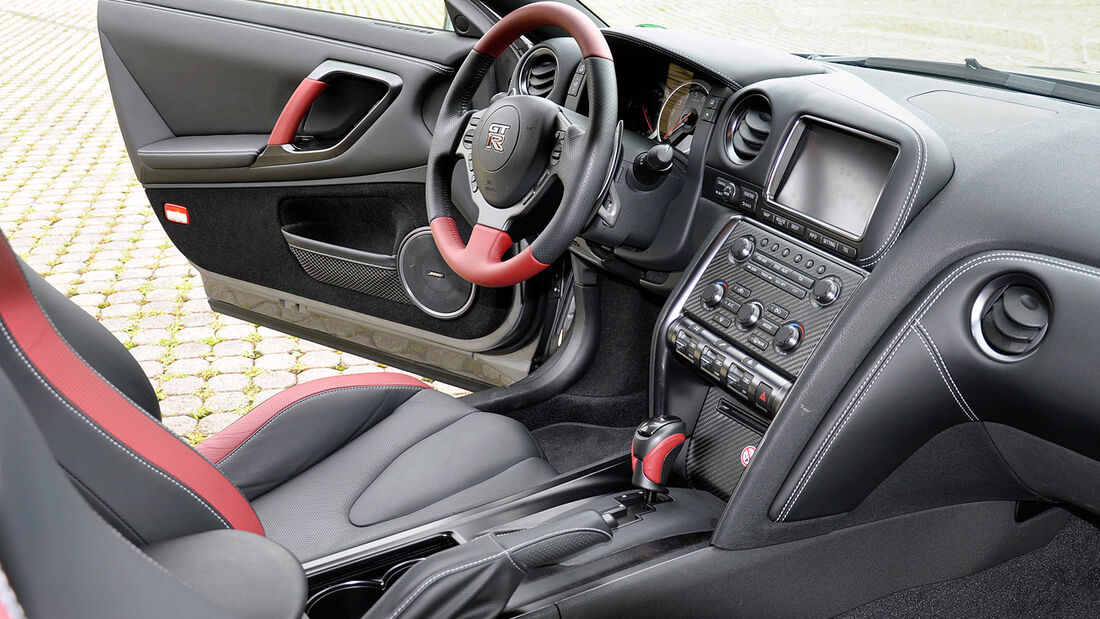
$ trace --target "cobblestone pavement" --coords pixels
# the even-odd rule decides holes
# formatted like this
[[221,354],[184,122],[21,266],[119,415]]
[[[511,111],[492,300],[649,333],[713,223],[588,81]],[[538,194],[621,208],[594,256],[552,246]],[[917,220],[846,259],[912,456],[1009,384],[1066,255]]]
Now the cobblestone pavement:
[[[137,358],[157,389],[167,427],[195,442],[218,431],[264,398],[299,382],[343,372],[399,371],[379,364],[211,312],[195,272],[162,232],[132,171],[119,134],[102,65],[96,28],[94,0],[0,0],[0,224],[18,253],[53,284],[112,331]],[[955,59],[966,55],[1028,63],[1096,68],[1100,53],[1100,25],[1095,0],[1051,0],[1041,3],[995,0],[975,4],[964,11],[948,0],[890,0],[882,2],[795,0],[708,1],[707,19],[699,19],[699,0],[591,0],[591,6],[614,25],[656,23],[760,42],[784,49],[889,54]],[[287,3],[436,27],[443,24],[442,0],[278,0]],[[437,389],[460,394],[455,388],[436,383]]]

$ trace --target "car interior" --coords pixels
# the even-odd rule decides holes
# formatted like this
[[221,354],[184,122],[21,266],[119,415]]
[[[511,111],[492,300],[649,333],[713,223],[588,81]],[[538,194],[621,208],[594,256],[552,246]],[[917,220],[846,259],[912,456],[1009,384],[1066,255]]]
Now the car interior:
[[1100,218],[1100,90],[1064,80],[1014,77],[980,65],[794,55],[743,42],[660,28],[611,28],[578,2],[447,0],[448,29],[439,30],[250,0],[98,0],[98,33],[118,121],[135,173],[169,238],[199,273],[213,310],[470,390],[455,398],[401,373],[348,374],[306,382],[275,395],[194,448],[161,425],[157,395],[137,362],[111,334],[0,243],[0,393],[4,399],[0,460],[0,610],[21,607],[29,617],[187,617],[343,619],[373,617],[1083,616],[1100,612],[1100,384],[1097,380]]

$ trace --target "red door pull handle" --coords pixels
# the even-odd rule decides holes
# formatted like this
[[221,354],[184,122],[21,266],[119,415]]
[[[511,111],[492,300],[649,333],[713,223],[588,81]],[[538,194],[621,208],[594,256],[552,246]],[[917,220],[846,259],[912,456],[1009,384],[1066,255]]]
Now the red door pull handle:
[[298,86],[282,110],[268,141],[268,145],[282,145],[289,144],[293,141],[298,129],[314,101],[329,86],[326,82],[306,77]]

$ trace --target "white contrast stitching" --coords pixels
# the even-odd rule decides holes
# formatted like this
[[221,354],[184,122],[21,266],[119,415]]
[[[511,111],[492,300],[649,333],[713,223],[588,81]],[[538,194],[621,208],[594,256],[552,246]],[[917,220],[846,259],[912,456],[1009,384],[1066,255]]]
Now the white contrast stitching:
[[[811,461],[812,467],[805,470],[799,482],[780,515],[780,520],[784,520],[809,482],[820,463],[824,460],[825,456],[833,443],[871,388],[887,367],[897,351],[902,347],[906,339],[904,336],[890,352],[884,364],[876,369],[869,383],[854,401],[850,401],[843,414],[842,418],[835,423],[826,440],[818,449]],[[907,337],[911,330],[907,329],[905,333]]]
[[977,421],[967,409],[952,388],[939,362],[933,353],[923,332],[914,325],[913,330],[922,344],[949,394],[966,417],[971,420]]
[[422,390],[422,387],[407,385],[395,385],[391,386],[381,385],[370,386],[366,385],[361,385],[357,386],[338,387],[317,393],[296,401],[281,409],[252,433],[247,439],[238,445],[228,454],[217,462],[219,466],[225,463],[241,449],[284,413],[313,399],[338,391],[366,390],[379,389],[401,390],[410,389]]
[[941,375],[952,396],[966,415],[973,421],[981,421],[967,402],[950,371],[932,336],[919,320],[914,322],[913,326],[917,331],[928,352]]
[[137,461],[150,470],[164,478],[184,491],[196,500],[220,521],[227,528],[232,528],[221,514],[189,488],[138,456],[93,422],[86,416],[74,407],[55,390],[29,361],[11,336],[5,324],[0,321],[0,329],[13,349],[39,382],[67,408],[83,421],[126,454]]
[[[888,356],[892,357],[895,345],[910,332],[910,328],[914,323],[923,319],[939,299],[954,282],[968,271],[981,265],[999,261],[1016,260],[1026,263],[1047,266],[1068,272],[1100,279],[1100,271],[1087,267],[1055,259],[1019,252],[1006,251],[976,256],[959,266],[940,282],[923,300],[905,326],[891,341],[875,362],[876,370],[864,377],[856,393],[863,391],[868,381],[880,371],[879,367]],[[801,492],[797,484],[778,519],[783,522],[791,510]],[[807,484],[813,473],[810,467],[816,468],[816,460],[812,459],[800,478],[799,485]],[[845,421],[843,417],[835,421],[829,433],[838,432],[837,425]],[[818,453],[822,450],[819,446]],[[818,457],[816,452],[814,458]]]
[[[471,568],[507,555],[508,551],[502,550],[502,552],[445,571],[435,575],[423,583],[395,610],[389,619],[395,619],[425,591],[431,584],[448,575]],[[588,527],[576,527],[546,534],[515,546],[509,549],[513,552],[553,537],[569,533],[585,531],[594,532],[606,537],[608,540],[612,539],[611,534],[604,530]]]

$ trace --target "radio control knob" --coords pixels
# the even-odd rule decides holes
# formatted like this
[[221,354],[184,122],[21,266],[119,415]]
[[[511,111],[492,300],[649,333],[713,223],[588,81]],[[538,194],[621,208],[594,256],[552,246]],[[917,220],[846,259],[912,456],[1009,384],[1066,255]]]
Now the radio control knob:
[[780,327],[774,336],[774,340],[778,349],[784,352],[788,352],[792,351],[799,346],[804,336],[804,332],[802,326],[796,322],[790,322]]
[[701,296],[702,301],[705,306],[712,309],[718,306],[724,298],[728,287],[723,282],[717,281],[708,286],[704,291]]
[[730,251],[730,255],[733,260],[737,262],[743,262],[751,256],[755,248],[753,240],[749,237],[740,237],[733,242]]
[[836,277],[831,275],[817,281],[812,288],[812,295],[814,300],[821,306],[828,306],[837,300],[842,290],[842,282]]
[[758,323],[763,313],[763,307],[758,301],[752,301],[741,306],[737,312],[737,321],[740,326],[746,329],[751,329]]

